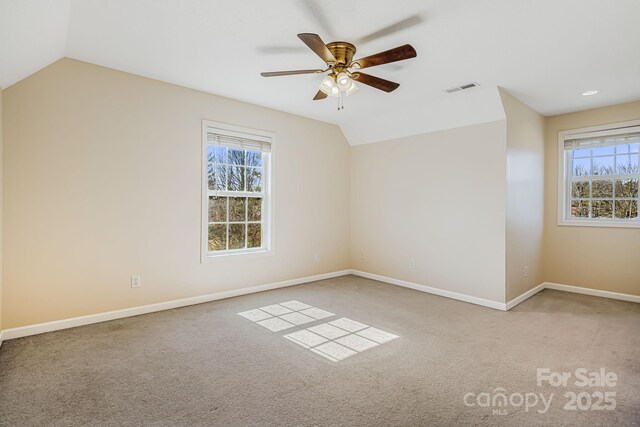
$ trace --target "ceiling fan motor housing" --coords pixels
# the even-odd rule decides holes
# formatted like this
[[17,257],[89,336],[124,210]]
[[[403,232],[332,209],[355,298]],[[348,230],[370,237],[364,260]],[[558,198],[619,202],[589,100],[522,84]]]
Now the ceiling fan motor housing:
[[336,60],[334,67],[348,67],[351,63],[356,51],[356,47],[351,43],[340,41],[336,41],[338,42],[333,42],[326,45],[328,50],[332,53]]

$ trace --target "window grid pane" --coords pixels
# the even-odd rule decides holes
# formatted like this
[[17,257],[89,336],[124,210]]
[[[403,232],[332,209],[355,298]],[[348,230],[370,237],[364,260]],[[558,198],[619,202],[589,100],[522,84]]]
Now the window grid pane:
[[249,249],[260,249],[263,245],[264,196],[263,192],[264,160],[264,153],[260,152],[209,145],[207,156],[208,187],[210,191],[208,208],[209,240],[208,248],[209,252],[230,251]]
[[637,144],[620,144],[615,146],[576,150],[567,152],[567,164],[570,168],[568,172],[569,183],[566,188],[569,193],[568,202],[568,211],[571,218],[592,219],[599,220],[606,219],[623,221],[630,220],[638,220],[638,182],[640,178],[639,161]]

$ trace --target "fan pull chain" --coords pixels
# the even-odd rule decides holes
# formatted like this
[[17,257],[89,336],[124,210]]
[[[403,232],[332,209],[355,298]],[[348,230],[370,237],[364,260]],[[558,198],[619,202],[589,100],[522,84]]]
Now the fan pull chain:
[[343,110],[344,108],[344,93],[345,92],[341,91],[339,96],[338,103],[338,111]]

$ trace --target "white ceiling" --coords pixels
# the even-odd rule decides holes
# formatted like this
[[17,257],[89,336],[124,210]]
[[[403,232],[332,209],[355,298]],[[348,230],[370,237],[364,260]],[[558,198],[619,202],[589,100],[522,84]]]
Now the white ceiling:
[[[443,127],[436,124],[438,106],[469,105],[472,93],[445,94],[441,90],[474,80],[485,87],[500,86],[545,116],[640,99],[640,0],[405,0],[396,2],[377,0],[280,0],[267,2],[259,0],[0,0],[0,87],[7,87],[59,58],[65,56],[341,125],[352,144],[381,139],[367,130],[374,122],[386,138],[404,133],[395,120],[393,127],[383,126],[385,117],[412,111],[412,117],[422,117],[428,129]],[[355,42],[361,57],[407,43],[413,44],[419,55],[415,59],[368,69],[368,73],[402,83],[399,89],[389,95],[361,84],[361,90],[345,100],[345,109],[338,112],[336,99],[312,101],[320,79],[316,74],[262,79],[260,71],[315,68],[324,65],[295,35],[302,32],[317,32],[326,42],[341,40]],[[406,19],[413,24],[395,33],[372,38],[367,35]],[[584,98],[582,91],[599,88],[600,94]]]
[[66,52],[67,33],[69,26],[70,0],[0,0],[0,87],[4,89],[64,56]]

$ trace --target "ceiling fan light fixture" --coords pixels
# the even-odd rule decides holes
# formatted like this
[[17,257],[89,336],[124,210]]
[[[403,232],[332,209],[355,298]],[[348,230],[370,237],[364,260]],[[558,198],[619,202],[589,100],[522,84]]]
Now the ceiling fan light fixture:
[[346,91],[350,86],[351,80],[348,74],[344,72],[342,72],[338,74],[336,79],[338,87],[340,91]]
[[359,90],[359,88],[353,80],[351,80],[351,82],[350,86],[345,92],[346,96],[349,96]]
[[329,75],[324,78],[322,82],[320,83],[319,88],[322,92],[330,96],[332,96],[333,89],[337,90],[336,83],[333,78],[333,77]]

